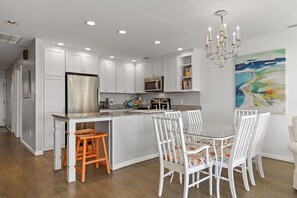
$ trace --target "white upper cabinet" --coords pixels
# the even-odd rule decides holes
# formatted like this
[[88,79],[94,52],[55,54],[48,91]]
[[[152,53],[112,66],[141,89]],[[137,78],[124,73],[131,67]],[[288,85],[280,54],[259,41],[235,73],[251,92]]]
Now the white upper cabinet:
[[157,61],[153,61],[154,75],[157,76],[163,76],[164,74],[164,64],[163,60],[155,60]]
[[65,74],[65,51],[61,49],[50,47],[44,47],[44,74],[48,76],[64,76]]
[[78,52],[71,51],[67,51],[66,54],[66,71],[69,72],[79,73],[94,74],[98,74],[98,56],[94,55],[86,54]]
[[146,62],[145,65],[145,77],[158,76],[163,76],[164,74],[164,63],[162,58],[161,60],[157,60],[149,62]]
[[177,57],[175,56],[171,57],[169,57],[164,59],[164,72],[165,70],[164,77],[164,92],[176,92],[177,90]]
[[84,73],[91,74],[96,74],[97,76],[98,72],[98,56],[94,55],[85,54],[83,55],[82,64],[82,69]]
[[99,68],[100,86],[100,92],[105,93],[115,93],[116,91],[116,64],[115,62],[107,61],[100,61],[99,64]]
[[145,71],[145,64],[143,63],[141,64],[137,64],[135,67],[135,92],[138,93],[145,93],[144,89],[144,85]]
[[135,93],[135,73],[135,68],[133,64],[131,64],[117,63],[117,81],[116,92],[119,93]]
[[135,93],[135,66],[132,64],[125,64],[125,69],[124,73],[125,79],[125,89],[127,93]]

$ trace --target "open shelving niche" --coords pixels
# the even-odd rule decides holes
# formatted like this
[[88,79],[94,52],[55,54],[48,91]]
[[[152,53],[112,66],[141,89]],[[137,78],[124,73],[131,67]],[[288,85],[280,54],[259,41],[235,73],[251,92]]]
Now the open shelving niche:
[[180,81],[179,79],[180,85],[180,90],[192,90],[192,54],[187,54],[189,55],[180,56],[179,60],[180,72]]

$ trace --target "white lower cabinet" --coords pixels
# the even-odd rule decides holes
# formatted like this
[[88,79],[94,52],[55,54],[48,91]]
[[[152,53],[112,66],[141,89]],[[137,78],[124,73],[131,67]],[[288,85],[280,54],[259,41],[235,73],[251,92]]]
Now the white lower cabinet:
[[153,125],[152,115],[137,115],[133,116],[114,117],[112,123],[112,169],[114,170],[133,164],[150,159],[154,158],[158,156],[158,150],[156,137]]
[[[45,86],[44,93],[44,143],[43,148],[44,150],[48,150],[53,149],[54,133],[54,126],[52,114],[55,113],[64,112],[65,102],[65,77],[55,76],[45,76],[44,79],[44,88]],[[61,138],[61,144],[64,145],[65,143],[65,139],[63,135]],[[66,130],[65,129],[65,125],[62,126],[62,131]]]

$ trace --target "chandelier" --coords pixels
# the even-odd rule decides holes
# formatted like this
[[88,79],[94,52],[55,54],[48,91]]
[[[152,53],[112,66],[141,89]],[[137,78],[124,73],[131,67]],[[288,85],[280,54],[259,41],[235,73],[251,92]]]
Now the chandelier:
[[233,37],[230,50],[228,52],[227,40],[228,42],[227,30],[227,26],[224,22],[223,20],[223,16],[227,15],[229,13],[225,10],[220,10],[216,12],[215,11],[215,15],[220,17],[221,19],[221,25],[219,33],[217,36],[217,42],[213,42],[212,35],[211,27],[209,27],[207,37],[205,49],[206,53],[206,57],[213,63],[220,66],[219,67],[219,68],[223,68],[225,63],[229,60],[228,59],[232,58],[238,55],[238,49],[241,43],[239,35],[239,28],[237,25],[237,32],[233,32]]

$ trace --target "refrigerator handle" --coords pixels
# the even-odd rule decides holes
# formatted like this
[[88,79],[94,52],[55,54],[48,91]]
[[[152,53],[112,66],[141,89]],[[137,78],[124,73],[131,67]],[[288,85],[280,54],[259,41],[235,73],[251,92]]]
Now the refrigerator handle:
[[98,77],[98,84],[97,88],[98,86],[97,91],[97,98],[98,96],[97,101],[98,112],[100,112],[100,77]]

